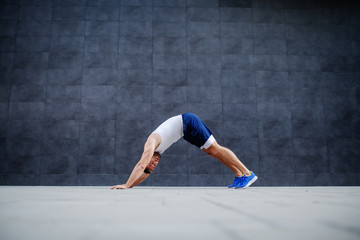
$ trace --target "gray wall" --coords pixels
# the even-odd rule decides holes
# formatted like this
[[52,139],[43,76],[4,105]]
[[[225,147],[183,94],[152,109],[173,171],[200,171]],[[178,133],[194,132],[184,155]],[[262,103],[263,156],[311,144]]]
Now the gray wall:
[[[257,186],[280,185],[360,185],[360,108],[359,84],[360,80],[360,4],[325,1],[286,1],[256,0],[250,1],[186,0],[105,0],[101,1],[89,0],[28,0],[8,1],[2,0],[0,8],[0,183],[4,185],[110,185],[123,183],[138,160],[148,134],[169,117],[189,111],[198,114],[210,127],[219,143],[232,149],[247,166],[259,176]],[[154,175],[149,178],[144,185],[196,185],[221,186],[233,182],[231,171],[182,139],[165,153]]]

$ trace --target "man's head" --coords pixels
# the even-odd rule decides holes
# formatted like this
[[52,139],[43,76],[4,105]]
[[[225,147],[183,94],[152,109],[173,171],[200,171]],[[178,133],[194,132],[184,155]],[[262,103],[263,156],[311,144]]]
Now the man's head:
[[158,152],[154,152],[154,153],[150,161],[150,162],[145,169],[144,172],[150,174],[152,173],[158,164],[159,160],[160,160],[161,156]]

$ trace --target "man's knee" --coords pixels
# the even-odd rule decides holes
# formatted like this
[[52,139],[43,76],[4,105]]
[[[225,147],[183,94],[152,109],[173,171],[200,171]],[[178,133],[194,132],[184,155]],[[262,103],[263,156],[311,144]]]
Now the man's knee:
[[210,151],[209,149],[208,151],[204,151],[209,155],[215,157],[217,154],[218,156],[218,151],[214,150]]
[[215,142],[207,149],[202,149],[209,155],[215,157],[219,155],[221,151],[221,146]]

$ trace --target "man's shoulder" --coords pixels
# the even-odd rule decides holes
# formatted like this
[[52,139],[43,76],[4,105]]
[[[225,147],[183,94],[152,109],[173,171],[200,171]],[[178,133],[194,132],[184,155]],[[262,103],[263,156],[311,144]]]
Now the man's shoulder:
[[149,144],[155,144],[153,145],[158,146],[161,142],[161,136],[157,133],[154,132],[150,134],[147,140],[147,142],[151,143]]

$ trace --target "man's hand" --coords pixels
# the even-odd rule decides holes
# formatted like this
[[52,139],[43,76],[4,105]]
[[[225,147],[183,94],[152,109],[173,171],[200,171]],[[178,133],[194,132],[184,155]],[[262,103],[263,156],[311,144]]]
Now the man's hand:
[[121,184],[123,185],[116,185],[110,188],[111,189],[127,189],[130,187],[125,184]]

